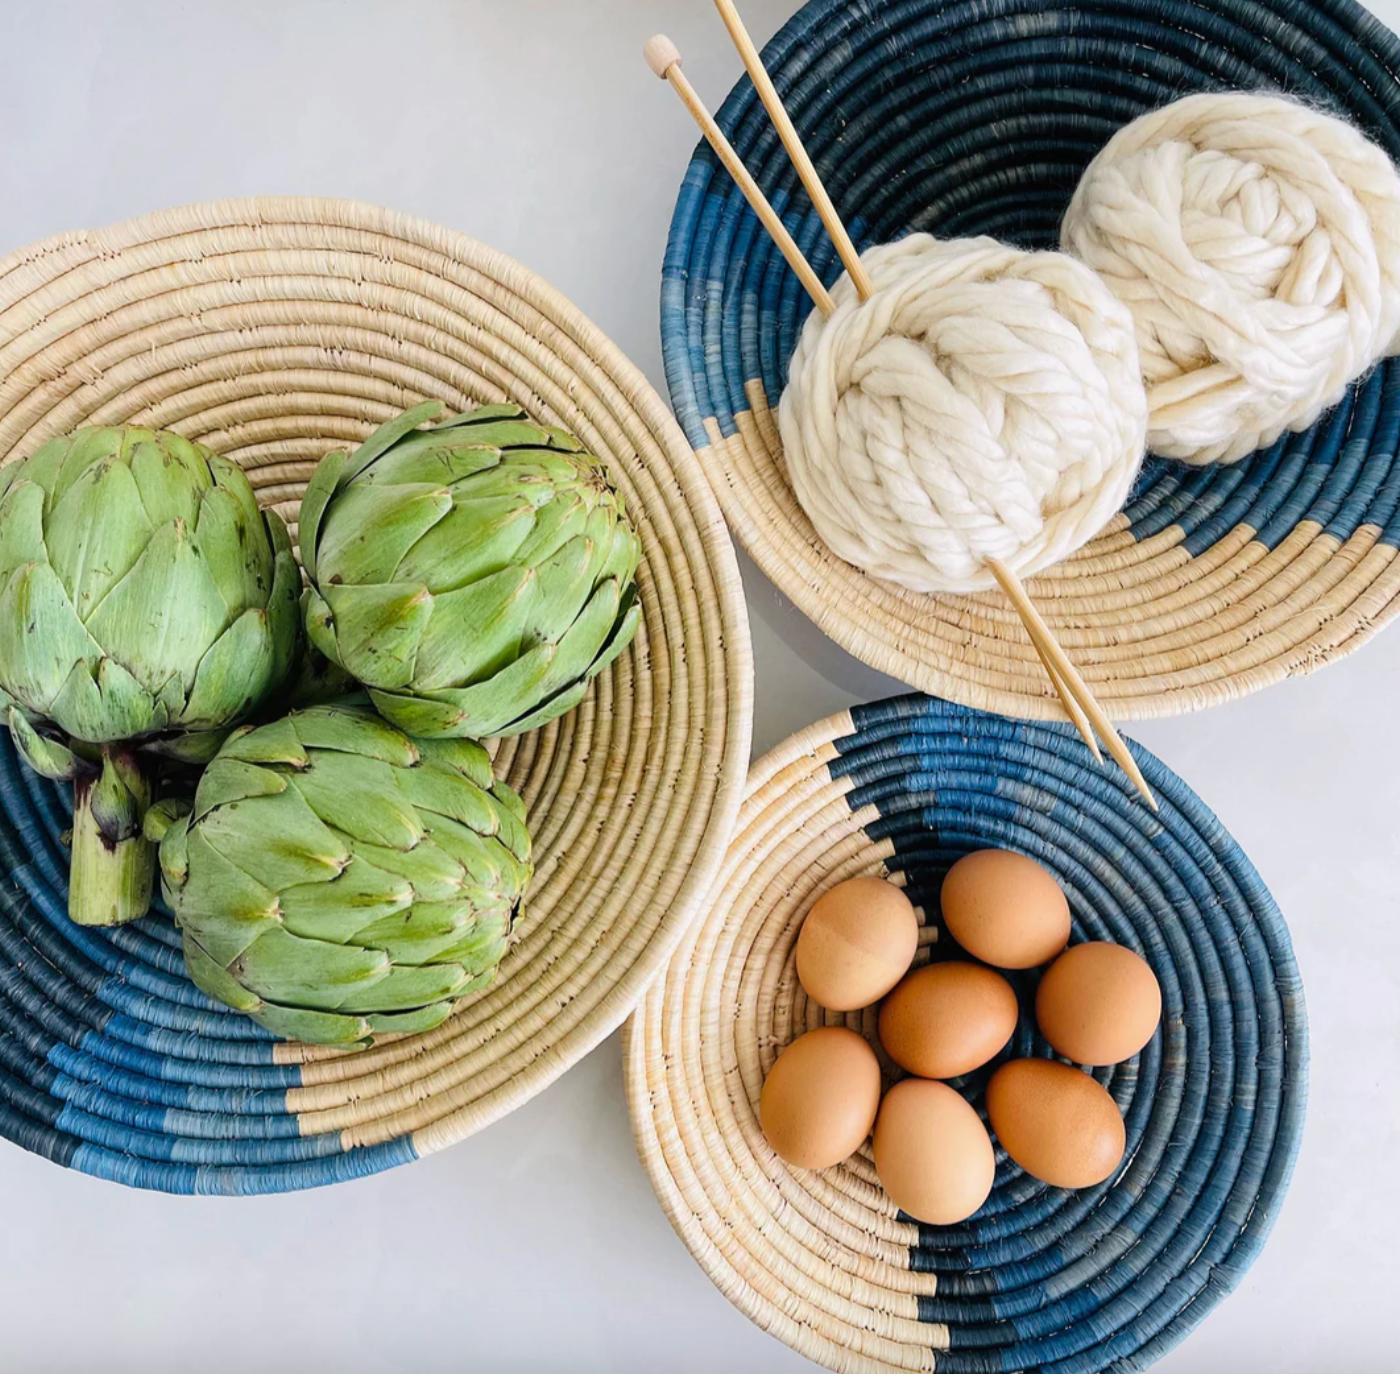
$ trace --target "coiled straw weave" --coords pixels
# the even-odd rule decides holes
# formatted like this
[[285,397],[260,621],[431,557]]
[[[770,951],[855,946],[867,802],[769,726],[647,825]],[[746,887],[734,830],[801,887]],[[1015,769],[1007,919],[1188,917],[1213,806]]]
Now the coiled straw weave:
[[246,1019],[211,1005],[186,979],[172,926],[159,914],[119,932],[78,930],[65,917],[67,800],[0,745],[0,856],[7,878],[0,896],[0,1134],[63,1164],[128,1184],[179,1192],[253,1193],[331,1183],[406,1161],[459,1140],[538,1092],[619,1024],[680,936],[717,869],[739,803],[749,744],[752,688],[747,624],[732,546],[691,453],[662,402],[616,348],[565,300],[519,265],[466,237],[386,210],[337,200],[259,199],[198,205],[41,243],[0,261],[0,457],[19,457],[50,436],[87,423],[135,422],[174,429],[238,460],[262,499],[292,520],[316,459],[427,396],[458,406],[506,399],[571,430],[608,463],[641,535],[643,624],[634,646],[568,717],[502,746],[497,763],[526,799],[539,862],[522,933],[494,985],[436,1031],[349,1056],[277,1043]]
[[[1400,41],[1352,0],[811,0],[768,45],[763,58],[846,223],[861,249],[916,229],[947,237],[984,233],[1027,247],[1057,245],[1059,223],[1085,165],[1116,131],[1142,112],[1201,89],[1277,89],[1342,114],[1400,159]],[[1151,459],[1123,512],[1082,552],[1032,580],[1028,589],[1106,709],[1121,719],[1172,714],[1239,696],[1349,653],[1400,611],[1400,362],[1390,359],[1361,381],[1332,413],[1233,466],[1195,469]],[[1024,718],[1062,718],[1055,695],[1011,607],[999,594],[922,596],[865,576],[825,551],[788,485],[775,411],[810,301],[711,152],[702,144],[684,175],[664,265],[662,330],[671,399],[736,535],[768,577],[834,640],[866,662],[923,691]],[[720,123],[824,280],[835,281],[841,267],[746,77],[722,106]]]
[[[1143,1369],[1183,1337],[1232,1289],[1265,1242],[1290,1176],[1303,1121],[1308,1049],[1302,989],[1284,922],[1257,873],[1213,815],[1180,779],[1143,749],[1133,749],[1162,807],[1158,816],[1139,803],[1122,773],[1073,766],[1070,727],[1020,722],[912,695],[838,715],[793,737],[754,764],[738,826],[708,911],[689,933],[628,1024],[623,1050],[637,1149],[673,1226],[712,1281],[751,1319],[810,1358],[844,1374],[913,1370],[976,1374],[1031,1370],[1070,1374]],[[1073,1193],[1044,1186],[1019,1171],[999,1149],[995,1191],[979,1213],[960,1227],[921,1226],[900,1215],[877,1184],[867,1144],[848,1164],[818,1173],[789,1168],[768,1149],[756,1120],[761,1081],[782,1047],[810,1027],[845,1022],[878,1044],[875,1008],[841,1017],[808,1003],[795,976],[794,944],[814,897],[852,875],[887,874],[906,884],[925,921],[924,947],[945,941],[936,904],[943,873],[963,853],[988,846],[1020,850],[1052,869],[1070,897],[1075,939],[1108,939],[1138,950],[1152,965],[1164,993],[1163,1026],[1140,1056],[1097,1074],[1127,1118],[1126,1162],[1106,1184]],[[1024,1010],[1008,1055],[1049,1054],[1033,1027],[1034,974],[1014,975]],[[977,1106],[989,1068],[962,1084]]]

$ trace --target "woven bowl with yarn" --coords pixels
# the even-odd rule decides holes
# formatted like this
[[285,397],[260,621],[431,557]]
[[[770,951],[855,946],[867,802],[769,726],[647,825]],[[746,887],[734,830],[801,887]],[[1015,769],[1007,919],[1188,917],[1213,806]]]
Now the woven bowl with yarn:
[[[1070,727],[1013,720],[911,695],[845,712],[797,734],[753,764],[737,829],[710,904],[628,1022],[623,1044],[627,1091],[639,1153],[671,1223],[714,1284],[751,1319],[813,1360],[846,1374],[910,1370],[981,1374],[1030,1369],[1070,1374],[1143,1369],[1190,1332],[1237,1283],[1266,1240],[1291,1175],[1304,1117],[1308,1047],[1302,988],[1284,921],[1259,876],[1209,809],[1160,761],[1133,747],[1162,808],[1156,815],[1136,801],[1123,775],[1067,763]],[[878,1045],[876,1007],[842,1016],[809,1003],[795,975],[795,937],[816,895],[848,877],[879,873],[903,882],[922,914],[924,954],[946,937],[937,924],[941,875],[962,854],[981,847],[1013,848],[1049,867],[1070,897],[1075,939],[1106,939],[1134,948],[1150,962],[1163,990],[1163,1025],[1140,1056],[1096,1073],[1125,1113],[1126,1161],[1104,1185],[1072,1193],[1027,1177],[1000,1150],[993,1196],[971,1220],[954,1227],[921,1226],[900,1214],[878,1184],[867,1144],[843,1166],[815,1173],[786,1166],[766,1144],[756,1117],[762,1081],[783,1046],[814,1025],[847,1023]],[[1007,1055],[1049,1054],[1033,1026],[1033,974],[1014,975],[1024,1010]],[[962,1084],[978,1107],[989,1067]]]
[[[949,5],[938,0],[811,0],[765,48],[764,62],[858,245],[886,244],[912,229],[948,238],[987,234],[1025,248],[1056,246],[1064,213],[1087,165],[1131,119],[1194,91],[1279,90],[1347,117],[1394,158],[1400,151],[1400,42],[1351,0],[1101,0],[1090,6],[1011,0]],[[1388,360],[1360,380],[1317,422],[1232,465],[1198,468],[1150,458],[1122,510],[1087,548],[1030,580],[1028,591],[1104,706],[1117,718],[1169,714],[1235,697],[1350,652],[1400,610],[1400,364]],[[768,576],[842,647],[913,686],[970,704],[1032,718],[1057,718],[1059,703],[1011,607],[997,594],[923,594],[862,574],[821,546],[789,483],[776,409],[809,307],[805,294],[712,154],[700,147],[682,185],[663,271],[662,331],[672,401],[736,534]],[[721,111],[720,123],[824,280],[835,281],[841,268],[748,80],[740,82]],[[1371,322],[1383,329],[1388,305]]]
[[36,244],[0,261],[0,458],[18,458],[52,435],[89,423],[139,423],[173,429],[237,460],[263,501],[292,521],[316,460],[426,397],[456,407],[507,400],[575,433],[608,465],[640,535],[642,626],[633,645],[565,718],[499,745],[496,764],[527,802],[537,868],[519,935],[495,982],[434,1031],[348,1054],[277,1042],[251,1021],[210,1002],[186,978],[175,928],[159,913],[118,931],[79,929],[66,918],[68,796],[18,762],[6,733],[0,750],[0,1137],[87,1173],[165,1192],[244,1194],[314,1186],[365,1175],[445,1147],[503,1115],[552,1081],[621,1023],[705,896],[732,830],[750,744],[752,689],[747,623],[733,550],[714,502],[666,406],[614,346],[568,302],[524,268],[465,236],[388,210],[342,201],[267,198],[196,205]]

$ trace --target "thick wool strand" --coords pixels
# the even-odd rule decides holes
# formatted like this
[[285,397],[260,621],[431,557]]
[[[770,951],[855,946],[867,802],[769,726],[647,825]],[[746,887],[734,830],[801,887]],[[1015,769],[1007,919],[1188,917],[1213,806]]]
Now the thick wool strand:
[[876,291],[862,304],[847,276],[831,292],[837,308],[829,319],[814,311],[803,329],[779,408],[779,424],[793,489],[820,536],[838,556],[872,574],[919,592],[972,592],[996,585],[985,560],[995,557],[1025,576],[1058,562],[1091,539],[1122,506],[1141,461],[1146,433],[1146,405],[1130,314],[1091,271],[1062,253],[1026,253],[986,238],[942,241],[917,233],[863,254]]
[[1062,223],[1061,245],[1096,270],[1134,315],[1150,410],[1150,450],[1195,464],[1240,459],[1287,431],[1306,428],[1379,358],[1393,351],[1400,322],[1400,176],[1386,154],[1344,121],[1276,96],[1209,92],[1189,97],[1139,118],[1118,132],[1088,166]]

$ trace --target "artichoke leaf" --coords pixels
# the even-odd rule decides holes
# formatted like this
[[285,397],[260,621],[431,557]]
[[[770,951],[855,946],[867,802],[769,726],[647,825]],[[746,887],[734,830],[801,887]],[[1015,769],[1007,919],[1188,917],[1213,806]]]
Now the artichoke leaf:
[[584,679],[553,695],[545,697],[533,711],[506,724],[501,730],[501,735],[518,735],[537,729],[578,706],[586,695],[591,679]]
[[420,760],[420,751],[412,740],[368,710],[331,706],[303,710],[291,717],[293,727],[299,739],[306,748],[361,755],[403,768],[413,767]]
[[470,783],[461,775],[439,768],[427,767],[396,771],[394,778],[398,790],[415,809],[455,820],[482,834],[493,834],[498,827],[498,814],[486,791]]
[[420,966],[425,964],[458,962],[442,957],[442,952],[462,944],[477,915],[465,900],[439,903],[418,903],[409,910],[387,916],[368,925],[358,933],[354,942],[366,947],[383,949],[396,965]]
[[272,635],[267,611],[251,606],[219,636],[199,661],[188,699],[174,719],[174,723],[189,730],[213,730],[246,716],[273,685],[274,651]]
[[8,711],[8,723],[16,749],[31,769],[42,776],[54,780],[71,780],[86,769],[72,751],[59,742],[39,734],[20,710],[12,705]]
[[[427,964],[420,966],[390,965],[387,974],[376,982],[367,982],[347,990],[338,1010],[360,1014],[402,1011],[458,996],[470,975],[458,964]],[[340,947],[326,946],[332,950]]]
[[329,883],[297,884],[283,890],[280,897],[285,928],[297,936],[340,944],[374,945],[360,937],[366,928],[373,929],[383,920],[408,910],[414,902],[413,887],[406,878],[377,868],[358,852],[341,875]]
[[388,583],[363,587],[323,584],[320,592],[330,609],[337,661],[367,687],[392,690],[412,683],[420,642],[433,614],[433,597],[425,585],[414,583]]
[[193,545],[188,524],[177,520],[158,529],[132,569],[111,589],[88,618],[88,632],[124,665],[148,691],[157,692],[177,674],[189,690],[199,661],[226,626],[226,606],[207,566]]
[[270,510],[264,513],[265,527],[274,550],[273,583],[266,607],[272,650],[270,685],[274,689],[282,685],[290,676],[300,643],[302,620],[300,602],[302,587],[301,572],[293,555],[288,531],[280,516]]
[[426,828],[414,807],[397,791],[394,768],[379,760],[353,754],[317,750],[309,767],[293,776],[292,784],[313,810],[328,826],[355,840],[400,850],[413,848],[423,837]]
[[473,484],[482,474],[494,469],[501,463],[502,455],[497,448],[476,446],[462,440],[441,434],[439,429],[418,431],[402,439],[390,450],[379,456],[358,480],[370,488],[422,482],[455,487],[459,483]]
[[244,503],[228,487],[216,487],[204,496],[193,531],[192,540],[224,602],[226,622],[233,622],[250,607],[259,608],[265,604],[271,588],[273,568],[268,546],[254,535],[263,518],[254,508],[254,522],[249,524]]
[[216,757],[201,776],[195,796],[193,816],[196,823],[216,807],[258,796],[276,795],[286,790],[288,783],[285,775],[272,769],[229,757]]
[[[384,953],[295,936],[279,926],[266,930],[235,959],[227,962],[228,971],[242,986],[268,1002],[324,1011],[364,1011],[375,990],[390,981],[395,971]],[[373,1005],[375,1010],[418,1005],[437,997],[423,996],[414,1001],[395,999]],[[430,988],[451,984],[444,978],[425,984]]]
[[99,832],[111,847],[142,834],[144,813],[150,797],[150,784],[135,768],[128,766],[109,752],[103,756],[101,772],[88,795],[88,806]]
[[165,728],[169,719],[164,705],[145,691],[118,662],[104,657],[95,664],[87,661],[77,662],[50,707],[50,715],[72,737],[92,742],[105,742],[127,740]]
[[316,651],[339,672],[349,675],[340,655],[330,608],[312,585],[306,589],[301,602],[301,613],[307,640]]
[[374,1025],[372,1019],[329,1012],[320,1012],[263,1003],[260,1010],[253,1014],[253,1020],[274,1034],[288,1040],[333,1046],[342,1050],[355,1051],[366,1049],[373,1043]]
[[26,465],[32,478],[44,486],[48,494],[46,513],[51,513],[62,500],[71,485],[80,479],[91,466],[114,454],[127,465],[135,443],[150,440],[155,432],[147,429],[112,427],[97,427],[78,431],[53,441],[56,450],[52,464],[43,460],[47,444]]
[[377,458],[400,440],[426,422],[438,418],[445,408],[440,401],[430,400],[421,403],[382,425],[370,435],[351,457],[341,484],[348,483],[361,474]]
[[[42,520],[44,493],[37,483],[27,480],[11,482],[0,501],[0,577],[7,576],[17,567],[27,563],[46,562],[48,557]],[[15,464],[0,470],[12,473],[23,465]]]
[[302,562],[308,577],[314,581],[317,576],[316,554],[321,522],[328,503],[338,488],[349,459],[347,453],[335,451],[326,455],[318,462],[300,506],[298,518],[298,533]]
[[416,742],[423,762],[430,767],[449,770],[460,775],[484,790],[491,790],[494,780],[491,759],[487,750],[475,740],[463,738],[423,740]]
[[249,763],[282,764],[295,768],[304,768],[309,760],[297,730],[295,720],[290,717],[283,717],[266,725],[255,727],[246,727],[232,734],[220,752],[224,759],[238,759]]
[[[182,830],[187,836],[189,820],[192,813],[192,805],[186,798],[163,798],[148,808],[143,823],[143,834],[150,843],[161,845],[173,830]],[[182,857],[176,869],[178,874],[184,867],[184,860]],[[176,841],[178,845],[183,846],[183,841]]]
[[556,655],[540,688],[541,694],[547,696],[566,690],[578,681],[591,677],[601,650],[608,640],[616,623],[621,601],[621,588],[616,582],[610,581],[597,586],[580,613],[558,642]]
[[198,827],[198,835],[243,873],[257,874],[260,881],[276,891],[300,882],[331,881],[349,863],[350,853],[342,839],[326,826],[293,786],[282,793],[217,808],[204,817]]
[[507,848],[467,826],[450,818],[439,816],[434,819],[432,840],[441,849],[452,856],[461,866],[458,883],[458,894],[472,887],[499,890],[506,884],[506,869],[516,867]]
[[[451,1015],[453,1003],[448,1000],[405,1012],[373,1014],[366,1018],[366,1023],[375,1035],[421,1033],[431,1030],[444,1023]],[[463,987],[462,992],[470,990],[469,984]]]
[[517,555],[519,561],[530,566],[541,566],[584,531],[589,513],[581,494],[576,491],[558,491],[552,500],[538,509],[531,537],[523,545]]
[[202,499],[214,484],[208,460],[211,456],[207,450],[170,431],[147,431],[133,435],[129,441],[130,467],[151,525],[157,527],[179,521],[194,529]]
[[439,690],[412,696],[370,691],[371,699],[387,720],[414,736],[461,735],[479,739],[499,735],[512,720],[520,702],[537,700],[539,685],[545,680],[556,652],[553,644],[540,644],[528,651],[491,678],[464,688]]
[[[280,924],[279,895],[230,862],[207,842],[202,825],[172,827],[162,839],[160,855],[166,896],[181,927],[196,934],[200,944],[225,966],[264,932]],[[184,830],[183,842],[176,838]]]
[[374,485],[352,484],[340,493],[322,525],[317,554],[317,576],[320,581],[358,584],[415,580],[395,574],[399,563],[418,541],[452,510],[453,495],[443,484],[418,484]]
[[362,843],[356,846],[356,857],[365,859],[376,868],[404,878],[412,885],[415,901],[453,900],[459,897],[467,876],[463,865],[437,843],[424,842],[407,852]]
[[13,571],[0,597],[0,663],[6,664],[6,688],[11,696],[30,711],[51,717],[67,734],[81,737],[81,732],[54,714],[50,707],[77,664],[86,663],[88,676],[104,652],[80,622],[53,569],[46,563],[25,564]]
[[522,826],[526,823],[527,817],[525,805],[520,795],[504,781],[498,779],[489,788],[492,795],[506,812],[521,822]]
[[256,1015],[263,1007],[262,999],[241,985],[213,958],[209,955],[191,935],[188,930],[183,935],[183,950],[187,968],[197,987],[216,1000],[247,1014]]
[[512,914],[509,907],[498,911],[483,912],[473,926],[465,932],[457,944],[445,950],[439,957],[441,961],[460,963],[472,976],[493,969],[498,965],[508,949]]
[[172,734],[143,741],[140,746],[143,751],[160,758],[197,766],[207,765],[215,756],[231,732],[226,729]]
[[421,581],[435,593],[453,590],[501,571],[517,558],[536,521],[533,507],[513,493],[487,500],[456,501],[451,510],[404,554],[395,571],[396,579]]
[[484,425],[495,420],[528,420],[528,414],[522,407],[510,402],[498,402],[485,404],[453,415],[443,420],[436,426],[436,430],[468,429],[476,425]]
[[[461,686],[492,674],[518,657],[537,596],[535,588],[537,575],[531,568],[513,565],[464,587],[434,597],[433,613],[422,634],[417,648],[412,685],[417,693]],[[395,683],[370,683],[383,688],[404,685]]]

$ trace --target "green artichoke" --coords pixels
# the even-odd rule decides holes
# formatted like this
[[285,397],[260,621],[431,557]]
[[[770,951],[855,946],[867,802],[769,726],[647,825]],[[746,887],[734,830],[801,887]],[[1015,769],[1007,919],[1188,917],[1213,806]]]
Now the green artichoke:
[[562,430],[535,425],[514,405],[486,406],[419,431],[442,407],[431,401],[382,426],[354,454],[330,453],[319,464],[300,508],[301,557],[312,588],[305,607],[308,636],[327,657],[364,684],[383,716],[418,737],[483,737],[524,733],[577,705],[590,681],[629,644],[641,615],[634,581],[640,545],[601,463]]
[[182,931],[187,966],[194,982],[210,996],[248,1014],[273,1033],[308,1042],[341,1045],[364,1043],[377,1033],[427,1030],[446,1019],[454,1000],[488,983],[503,955],[532,870],[522,802],[493,775],[487,751],[471,740],[412,740],[367,709],[321,705],[230,736],[203,774],[188,814],[169,802],[151,808],[146,830],[159,844],[164,893]]
[[161,756],[201,762],[213,752],[226,729],[253,710],[286,676],[297,640],[299,576],[282,520],[260,511],[246,477],[235,464],[175,434],[138,428],[88,428],[50,442],[0,472],[0,685],[16,745],[29,764],[47,776],[73,780],[75,803],[69,910],[80,924],[119,924],[145,914],[149,902],[155,855],[142,833],[154,766]]

